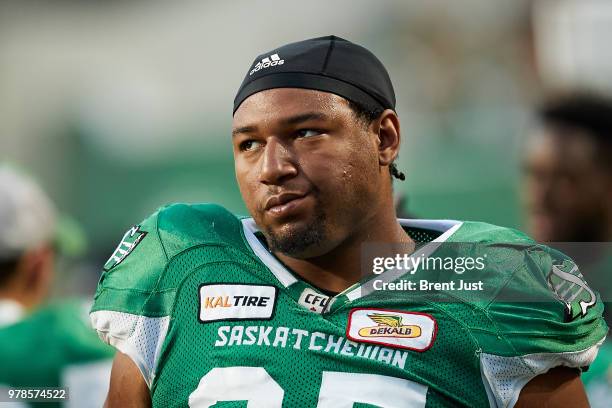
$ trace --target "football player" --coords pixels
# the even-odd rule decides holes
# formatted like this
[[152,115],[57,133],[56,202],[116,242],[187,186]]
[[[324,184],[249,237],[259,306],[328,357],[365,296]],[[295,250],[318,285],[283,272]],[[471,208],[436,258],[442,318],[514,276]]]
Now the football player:
[[[353,407],[518,406],[587,406],[579,371],[592,362],[607,332],[600,303],[569,258],[533,241],[520,232],[483,223],[442,220],[397,220],[394,208],[391,179],[402,176],[394,164],[400,145],[400,129],[392,84],[382,63],[365,48],[333,35],[292,43],[257,56],[235,96],[232,137],[236,178],[251,218],[239,218],[216,204],[166,206],[127,232],[104,267],[90,317],[101,337],[120,351],[114,362],[108,407],[143,406]],[[375,290],[378,284],[410,283],[420,272],[389,268],[381,274],[362,273],[361,258],[370,243],[387,243],[423,260],[458,251],[442,245],[471,242],[477,249],[457,255],[489,257],[481,274],[482,293],[433,288],[427,291]]]
[[[77,299],[70,299],[46,303],[46,299],[54,277],[54,261],[57,250],[57,218],[55,208],[42,189],[30,179],[7,165],[0,165],[0,407],[7,396],[6,388],[21,389],[32,387],[46,388],[53,387],[68,387],[67,395],[56,394],[59,398],[51,402],[44,402],[44,407],[67,406],[64,402],[81,407],[96,407],[102,404],[107,393],[114,350],[100,341],[95,331],[91,330],[87,313],[91,302]],[[8,406],[15,407],[12,401]]]

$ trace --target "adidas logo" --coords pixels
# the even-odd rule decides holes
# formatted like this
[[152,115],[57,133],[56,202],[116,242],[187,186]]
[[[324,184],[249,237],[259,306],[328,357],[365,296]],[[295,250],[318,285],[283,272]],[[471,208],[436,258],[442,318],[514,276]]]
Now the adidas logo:
[[264,69],[272,66],[281,65],[284,63],[284,60],[279,58],[278,54],[274,54],[269,57],[264,58],[259,62],[256,64],[254,68],[250,71],[249,75],[251,75],[256,72],[262,69]]

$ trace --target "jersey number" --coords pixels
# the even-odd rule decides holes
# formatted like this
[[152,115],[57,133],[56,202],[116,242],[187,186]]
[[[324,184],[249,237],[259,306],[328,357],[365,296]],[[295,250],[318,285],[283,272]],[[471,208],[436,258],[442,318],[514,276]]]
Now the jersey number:
[[[367,403],[385,408],[416,407],[425,407],[427,387],[412,381],[388,376],[369,374],[361,374],[323,371],[317,408],[352,408],[354,403]],[[193,408],[209,408],[218,402],[247,400],[247,408],[281,408],[285,390],[261,367],[227,367],[225,368],[214,368],[201,379],[197,388],[189,397],[189,406]]]

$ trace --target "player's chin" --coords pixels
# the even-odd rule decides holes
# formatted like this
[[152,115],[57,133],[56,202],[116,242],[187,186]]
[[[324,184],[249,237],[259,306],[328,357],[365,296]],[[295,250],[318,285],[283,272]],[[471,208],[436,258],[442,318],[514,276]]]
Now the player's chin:
[[291,239],[305,233],[311,228],[313,228],[313,224],[316,220],[314,215],[299,214],[300,216],[277,218],[279,217],[272,217],[272,219],[266,219],[265,229],[279,240]]
[[325,240],[325,227],[317,217],[307,221],[289,221],[285,223],[277,228],[268,228],[266,236],[269,247],[274,252],[279,252],[294,258],[301,259],[322,255],[326,251],[321,251],[321,246]]
[[303,233],[311,227],[315,217],[307,217],[303,216],[301,217],[294,217],[292,218],[288,217],[282,220],[274,220],[266,225],[268,230],[269,231],[280,237],[289,237],[294,235]]

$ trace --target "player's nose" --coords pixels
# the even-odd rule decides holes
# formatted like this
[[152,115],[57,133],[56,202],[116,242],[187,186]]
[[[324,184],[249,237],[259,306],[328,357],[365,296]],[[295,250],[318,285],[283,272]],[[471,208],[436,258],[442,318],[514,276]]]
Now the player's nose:
[[294,177],[298,174],[298,170],[291,152],[286,146],[275,137],[270,137],[264,148],[263,156],[261,162],[260,173],[259,178],[262,183],[269,185],[276,185],[281,184],[286,180]]

